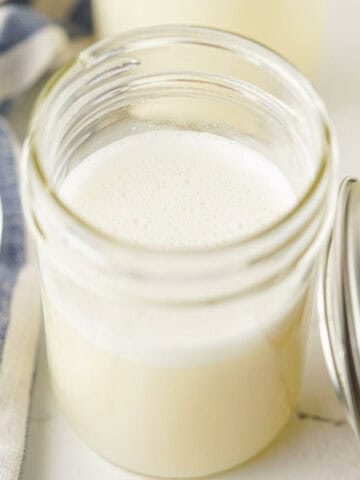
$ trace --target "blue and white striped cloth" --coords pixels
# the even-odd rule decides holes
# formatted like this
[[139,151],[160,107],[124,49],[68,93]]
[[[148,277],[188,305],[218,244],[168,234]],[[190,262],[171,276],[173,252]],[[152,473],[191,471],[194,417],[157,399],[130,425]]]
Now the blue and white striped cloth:
[[[4,2],[0,1],[0,196],[2,204],[2,238],[0,254],[0,480],[16,480],[19,475],[24,452],[27,420],[39,327],[39,312],[38,297],[34,291],[36,283],[33,279],[34,269],[27,264],[23,220],[18,189],[18,178],[17,174],[19,146],[6,120],[6,114],[10,109],[14,99],[32,85],[49,69],[59,63],[59,59],[64,58],[69,44],[69,37],[89,34],[91,30],[91,20],[89,0],[49,0],[47,4],[44,0]],[[46,16],[38,11],[37,6],[41,9],[52,16]],[[51,6],[56,10],[51,12]]]

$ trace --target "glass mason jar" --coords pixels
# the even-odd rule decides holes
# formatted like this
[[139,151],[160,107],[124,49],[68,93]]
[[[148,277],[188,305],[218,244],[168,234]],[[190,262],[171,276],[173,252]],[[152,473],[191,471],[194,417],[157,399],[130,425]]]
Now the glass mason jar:
[[[36,239],[40,263],[48,356],[53,386],[59,405],[82,438],[105,458],[126,469],[155,476],[178,477],[201,476],[228,469],[258,454],[277,436],[294,410],[299,394],[307,326],[311,304],[312,280],[320,250],[330,230],[335,202],[335,160],[334,141],[322,103],[307,81],[283,59],[258,44],[232,34],[201,28],[175,26],[140,30],[95,44],[56,74],[45,87],[36,107],[27,144],[23,188],[26,214]],[[209,132],[249,144],[260,151],[286,176],[298,199],[295,207],[284,217],[256,234],[220,246],[189,249],[148,248],[104,234],[72,211],[62,200],[58,190],[68,175],[92,153],[117,139],[163,128]]]

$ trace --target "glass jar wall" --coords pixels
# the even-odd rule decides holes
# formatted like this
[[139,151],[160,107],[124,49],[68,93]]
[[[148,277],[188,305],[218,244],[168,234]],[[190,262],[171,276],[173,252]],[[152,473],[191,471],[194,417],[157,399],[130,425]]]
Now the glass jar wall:
[[[105,458],[124,468],[154,476],[181,477],[205,476],[240,464],[264,449],[283,428],[295,407],[299,391],[311,294],[311,282],[320,249],[328,234],[334,206],[334,147],[327,117],[316,94],[300,74],[275,54],[244,38],[208,29],[175,26],[137,31],[94,45],[57,73],[44,90],[35,110],[27,147],[24,177],[24,199],[28,220],[36,237],[41,269],[44,312],[49,363],[54,389],[60,406],[83,439]],[[253,235],[212,247],[180,249],[151,248],[107,235],[75,212],[61,197],[61,187],[72,172],[102,147],[134,135],[166,129],[210,133],[254,148],[281,171],[296,195],[296,205],[282,218]]]

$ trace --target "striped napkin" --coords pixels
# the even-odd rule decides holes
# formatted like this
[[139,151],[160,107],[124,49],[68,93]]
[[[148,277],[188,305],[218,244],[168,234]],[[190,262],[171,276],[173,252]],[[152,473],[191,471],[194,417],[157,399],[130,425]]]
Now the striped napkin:
[[16,480],[19,476],[25,447],[26,429],[40,320],[40,305],[37,287],[36,268],[27,260],[24,227],[18,188],[18,170],[19,145],[9,126],[6,117],[14,100],[68,53],[69,42],[67,38],[89,33],[91,28],[89,3],[85,0],[75,2],[70,0],[43,0],[11,2],[0,1],[0,195],[2,207],[0,211],[1,242],[0,257],[0,480]]

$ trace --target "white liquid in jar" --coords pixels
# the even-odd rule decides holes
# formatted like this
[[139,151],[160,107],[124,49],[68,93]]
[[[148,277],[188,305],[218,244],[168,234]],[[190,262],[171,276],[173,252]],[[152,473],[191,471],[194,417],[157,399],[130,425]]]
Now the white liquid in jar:
[[244,145],[209,133],[170,130],[160,131],[130,136],[123,140],[111,144],[92,155],[70,174],[61,188],[61,198],[86,221],[114,237],[150,247],[177,248],[188,248],[212,246],[235,240],[253,233],[274,222],[288,211],[295,204],[295,195],[286,179],[279,170],[256,151]]
[[[304,304],[302,298],[275,319],[268,319],[268,305],[260,305],[250,314],[243,309],[237,299],[185,308],[170,305],[159,307],[129,298],[114,299],[85,293],[75,286],[53,282],[44,262],[44,304],[49,362],[55,391],[62,408],[85,440],[102,455],[114,463],[130,470],[156,476],[179,477],[203,476],[240,464],[266,447],[285,424],[296,402],[300,379],[302,348],[301,321]],[[195,248],[220,245],[253,233],[277,220],[295,204],[296,198],[287,180],[278,169],[251,147],[210,134],[186,131],[162,130],[130,136],[98,150],[70,173],[59,191],[63,201],[85,220],[108,234],[126,241],[157,248]]]

